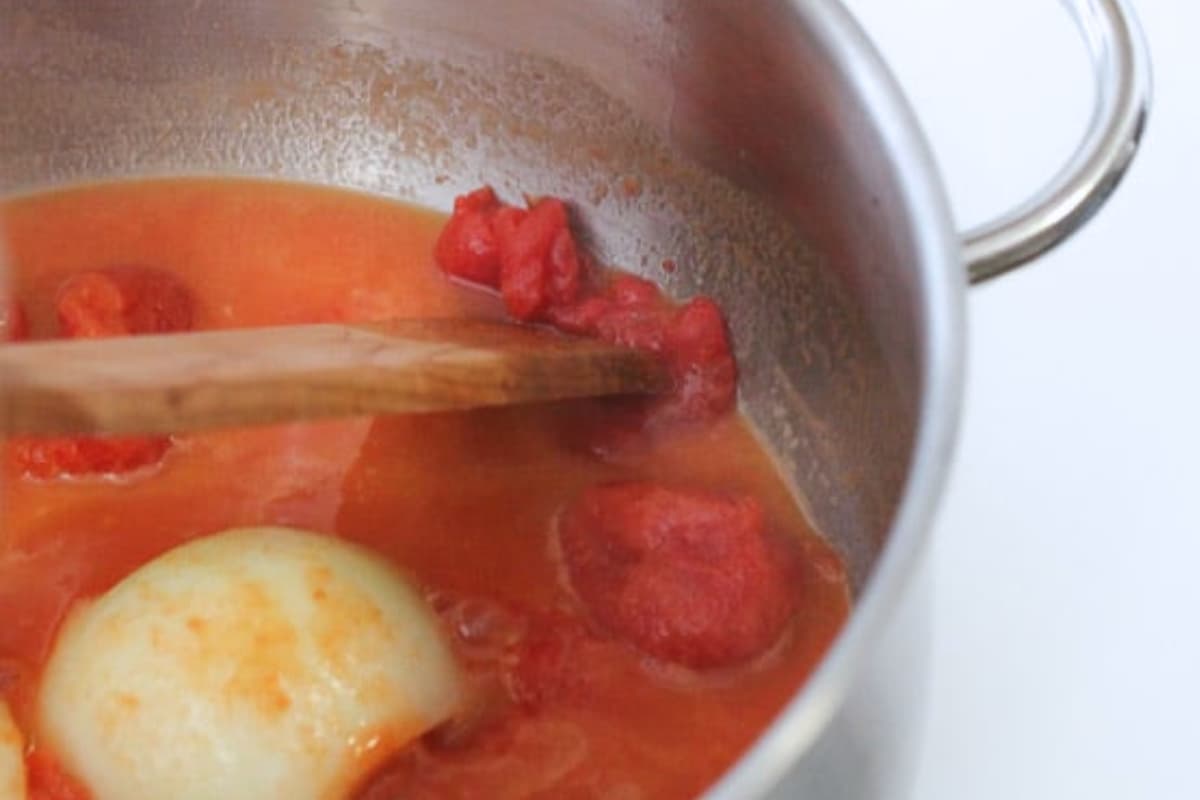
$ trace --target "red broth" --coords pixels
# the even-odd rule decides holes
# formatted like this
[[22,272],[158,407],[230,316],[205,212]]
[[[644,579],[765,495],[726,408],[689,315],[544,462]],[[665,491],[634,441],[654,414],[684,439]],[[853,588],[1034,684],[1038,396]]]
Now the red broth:
[[[850,606],[846,575],[836,554],[809,526],[771,461],[742,419],[730,414],[701,429],[679,431],[615,458],[599,458],[579,441],[606,409],[594,401],[467,413],[367,419],[177,436],[161,462],[120,478],[28,479],[9,449],[5,459],[0,566],[0,688],[37,752],[31,699],[58,625],[73,602],[104,591],[139,566],[181,542],[235,525],[288,524],[355,540],[392,559],[419,582],[441,615],[472,679],[476,701],[469,713],[407,750],[361,791],[361,800],[405,798],[682,798],[697,795],[735,761],[807,677],[845,620]],[[433,263],[433,250],[445,216],[373,197],[298,185],[226,180],[163,180],[86,187],[10,200],[2,208],[18,302],[32,339],[59,334],[55,305],[60,287],[80,271],[138,264],[170,272],[192,291],[194,329],[395,317],[504,316],[501,298],[451,282]],[[749,665],[700,673],[660,664],[598,628],[566,587],[554,545],[556,520],[568,504],[597,483],[620,480],[666,481],[692,490],[745,493],[758,499],[770,533],[787,539],[798,554],[791,589],[794,614],[779,645]]]

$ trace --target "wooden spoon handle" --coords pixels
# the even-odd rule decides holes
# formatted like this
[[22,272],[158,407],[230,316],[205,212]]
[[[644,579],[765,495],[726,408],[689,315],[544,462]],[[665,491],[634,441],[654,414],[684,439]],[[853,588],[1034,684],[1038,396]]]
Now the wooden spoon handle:
[[667,387],[669,380],[662,364],[651,355],[590,340],[569,338],[551,332],[498,323],[452,320],[412,320],[367,327],[326,324],[88,340],[53,340],[0,346],[0,433],[9,434],[163,433],[380,413],[430,412],[595,396],[655,392]]

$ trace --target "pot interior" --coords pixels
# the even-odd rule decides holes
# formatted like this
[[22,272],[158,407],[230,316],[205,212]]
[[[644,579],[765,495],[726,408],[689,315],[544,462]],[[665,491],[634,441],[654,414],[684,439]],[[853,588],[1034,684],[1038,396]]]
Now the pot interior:
[[264,176],[343,186],[448,209],[452,196],[487,182],[511,200],[522,192],[572,197],[590,245],[603,260],[660,281],[676,294],[710,293],[728,310],[743,373],[740,401],[816,526],[843,551],[858,588],[869,578],[901,496],[912,448],[922,372],[919,259],[897,182],[853,84],[834,68],[829,47],[810,23],[814,13],[775,3],[733,5],[622,1],[546,5],[528,0],[496,4],[368,1],[279,3],[214,0],[187,4],[106,0],[5,0],[0,5],[0,193],[9,194],[84,181],[170,174]]

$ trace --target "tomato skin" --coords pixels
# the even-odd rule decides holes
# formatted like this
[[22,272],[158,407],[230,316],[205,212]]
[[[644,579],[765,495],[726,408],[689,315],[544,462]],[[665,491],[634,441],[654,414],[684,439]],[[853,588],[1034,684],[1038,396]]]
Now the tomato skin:
[[564,512],[559,524],[559,541],[571,587],[601,627],[656,659],[700,670],[734,666],[754,659],[779,640],[793,612],[793,596],[788,587],[789,569],[766,535],[763,511],[754,498],[676,488],[649,482],[623,482],[595,486],[583,492]]
[[[56,311],[61,333],[68,338],[99,338],[113,336],[179,332],[192,329],[195,302],[191,292],[177,277],[165,271],[148,267],[123,265],[80,272],[67,279],[60,288],[56,300]],[[13,440],[9,447],[10,460],[22,475],[39,480],[51,480],[70,476],[123,474],[159,463],[171,447],[171,438],[164,436],[133,436],[111,437],[90,436],[86,437],[24,438]]]

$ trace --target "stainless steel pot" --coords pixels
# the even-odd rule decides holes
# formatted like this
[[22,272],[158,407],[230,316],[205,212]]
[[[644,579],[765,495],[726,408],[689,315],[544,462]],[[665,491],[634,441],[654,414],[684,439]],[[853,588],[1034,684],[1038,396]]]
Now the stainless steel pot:
[[[963,300],[967,279],[983,280],[1037,255],[1079,227],[1113,189],[1136,150],[1149,101],[1149,66],[1130,10],[1123,0],[1072,1],[1096,57],[1099,101],[1094,125],[1071,164],[1024,208],[964,238],[956,233],[924,141],[899,91],[863,34],[836,0],[689,1],[677,0],[507,0],[293,0],[0,0],[0,191],[8,193],[84,180],[170,173],[265,175],[349,186],[445,207],[454,194],[486,181],[510,197],[522,191],[575,197],[589,240],[604,259],[664,281],[674,292],[714,294],[729,310],[743,369],[743,403],[814,521],[846,554],[858,592],[854,616],[815,677],[711,793],[711,798],[802,797],[847,799],[903,795],[918,731],[926,613],[920,555],[952,449],[962,377]],[[658,269],[668,257],[681,266],[671,274]]]

